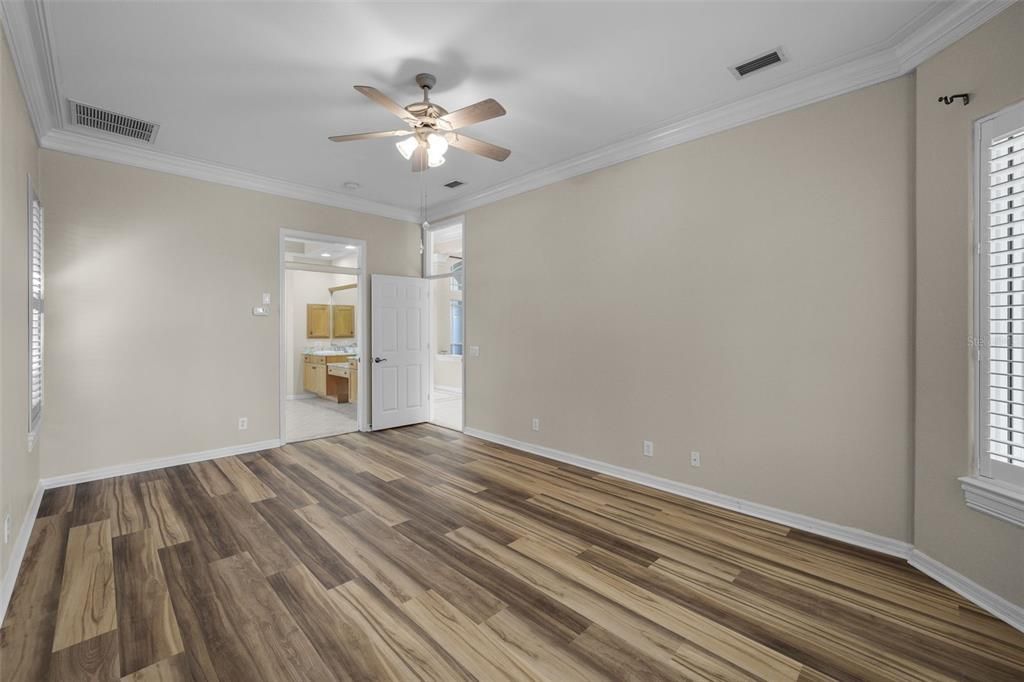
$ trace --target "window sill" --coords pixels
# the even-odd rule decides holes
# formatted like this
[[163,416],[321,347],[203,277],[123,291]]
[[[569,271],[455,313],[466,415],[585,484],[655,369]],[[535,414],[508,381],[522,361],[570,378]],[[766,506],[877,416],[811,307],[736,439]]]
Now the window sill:
[[987,478],[970,476],[959,478],[967,506],[978,511],[986,513],[1019,526],[1024,526],[1024,489]]

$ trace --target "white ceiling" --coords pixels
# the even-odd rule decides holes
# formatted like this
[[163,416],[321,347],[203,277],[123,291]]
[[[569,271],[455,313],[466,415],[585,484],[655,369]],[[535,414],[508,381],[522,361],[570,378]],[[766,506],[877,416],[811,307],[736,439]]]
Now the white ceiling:
[[[415,211],[419,204],[422,178],[432,205],[493,186],[659,127],[667,122],[755,95],[896,44],[950,3],[895,0],[883,2],[823,2],[493,3],[121,2],[45,1],[45,16],[59,101],[69,98],[160,123],[154,149]],[[374,85],[404,105],[420,98],[412,77],[425,70],[439,78],[432,98],[450,111],[491,96],[503,103],[509,115],[468,128],[466,133],[512,149],[511,157],[502,164],[452,149],[444,167],[413,175],[389,139],[333,144],[327,135],[394,129],[401,123],[351,88],[353,84]],[[781,45],[790,61],[742,81],[735,80],[727,68]],[[441,186],[454,178],[468,183],[455,191]],[[345,182],[359,182],[360,190],[345,189]]]

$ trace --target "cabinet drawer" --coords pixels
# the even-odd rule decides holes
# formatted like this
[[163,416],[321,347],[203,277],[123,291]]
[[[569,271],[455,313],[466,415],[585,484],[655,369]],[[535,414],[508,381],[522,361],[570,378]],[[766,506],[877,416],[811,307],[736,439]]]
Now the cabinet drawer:
[[326,357],[322,356],[312,355],[304,355],[304,362],[307,364],[322,365],[326,363]]
[[335,376],[348,378],[350,375],[350,371],[348,367],[332,367],[327,367],[328,374]]

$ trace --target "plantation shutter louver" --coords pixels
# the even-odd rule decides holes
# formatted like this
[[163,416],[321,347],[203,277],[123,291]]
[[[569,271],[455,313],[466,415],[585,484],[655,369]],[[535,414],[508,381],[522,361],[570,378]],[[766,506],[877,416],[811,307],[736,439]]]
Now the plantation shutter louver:
[[29,332],[29,363],[30,433],[35,433],[41,420],[43,400],[43,348],[44,326],[43,223],[43,209],[37,197],[30,192],[29,277],[30,309]]
[[981,333],[987,340],[988,358],[981,365],[983,408],[987,414],[982,414],[981,474],[1024,486],[1024,106],[1013,110],[982,125],[980,214],[987,231],[979,250],[982,288],[981,311]]

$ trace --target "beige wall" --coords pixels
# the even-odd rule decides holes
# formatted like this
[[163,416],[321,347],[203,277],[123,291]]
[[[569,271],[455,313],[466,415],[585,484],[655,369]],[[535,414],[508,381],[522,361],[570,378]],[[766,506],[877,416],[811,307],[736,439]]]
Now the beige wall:
[[356,343],[356,338],[330,339],[308,339],[307,334],[306,304],[355,305],[357,312],[356,319],[357,329],[359,324],[358,289],[349,289],[329,294],[328,287],[357,283],[358,277],[351,275],[294,270],[287,270],[285,274],[285,307],[286,351],[287,371],[286,378],[287,394],[291,396],[304,394],[303,381],[303,352],[308,348],[319,347],[328,348],[332,345],[348,345]]
[[0,318],[3,322],[0,337],[0,474],[0,524],[5,515],[11,515],[11,543],[0,545],[0,580],[5,575],[14,542],[23,520],[39,476],[38,449],[30,453],[27,448],[28,416],[27,321],[28,317],[27,230],[27,177],[32,176],[37,196],[44,197],[38,171],[39,154],[34,134],[5,38],[0,30]]
[[[975,120],[1024,99],[1024,4],[1018,4],[919,67],[917,78],[917,249],[916,412],[915,540],[918,549],[1013,602],[1024,605],[1024,529],[967,508],[957,478],[970,473],[971,435],[970,431],[971,385],[968,337],[972,333],[970,323],[971,204],[969,200],[973,126]],[[944,106],[935,102],[938,96],[955,92],[971,92],[970,106]]]
[[[47,206],[48,325],[47,330],[46,421],[41,464],[44,477],[278,438],[279,355],[278,230],[283,227],[366,239],[369,273],[420,275],[419,234],[415,225],[265,194],[44,150],[41,166],[51,200]],[[252,317],[251,310],[263,292],[271,292],[275,300],[270,317]],[[249,430],[240,433],[237,421],[248,416]]]
[[[480,357],[468,357],[467,426],[604,461],[902,540],[911,539],[914,80],[904,77],[492,204],[467,213],[468,343],[480,346]],[[644,438],[655,441],[655,457],[640,456]],[[700,469],[688,466],[691,449],[704,455]],[[531,432],[532,416],[541,418],[542,431]]]

